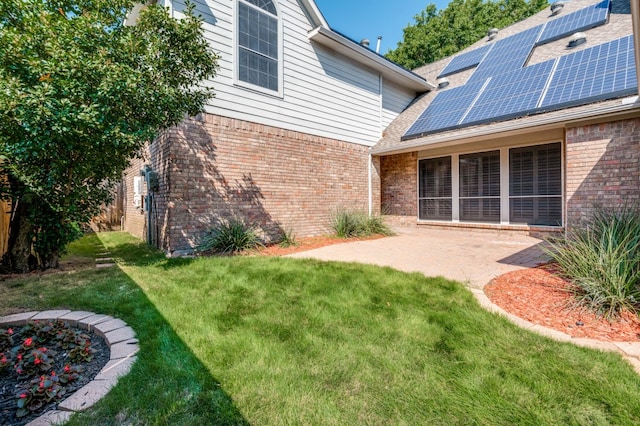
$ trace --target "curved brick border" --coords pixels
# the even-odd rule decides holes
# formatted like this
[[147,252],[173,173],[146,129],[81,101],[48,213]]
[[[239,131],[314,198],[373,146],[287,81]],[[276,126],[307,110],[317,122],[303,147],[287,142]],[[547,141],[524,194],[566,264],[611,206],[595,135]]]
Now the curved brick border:
[[560,331],[532,323],[514,315],[509,313],[491,301],[486,295],[483,290],[470,288],[469,289],[483,308],[491,312],[498,313],[504,316],[517,325],[527,330],[532,331],[560,342],[568,342],[579,346],[606,351],[618,352],[629,362],[637,373],[640,374],[640,343],[636,342],[607,342],[584,338],[576,338]]
[[139,350],[138,341],[132,328],[121,320],[106,315],[96,314],[92,312],[63,310],[35,311],[0,317],[0,327],[13,326],[21,326],[32,320],[62,320],[68,322],[71,326],[92,331],[104,338],[110,349],[110,359],[94,379],[58,404],[57,410],[50,410],[25,426],[47,426],[63,423],[69,419],[73,413],[84,410],[90,407],[107,394],[110,389],[117,383],[118,378],[127,374],[136,360],[136,355]]

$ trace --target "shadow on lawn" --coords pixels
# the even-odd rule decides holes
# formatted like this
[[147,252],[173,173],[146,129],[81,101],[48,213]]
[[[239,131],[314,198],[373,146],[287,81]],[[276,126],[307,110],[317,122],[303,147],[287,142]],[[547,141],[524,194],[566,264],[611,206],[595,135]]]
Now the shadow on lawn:
[[[19,291],[26,293],[45,284],[50,289],[27,302],[30,309],[62,309],[83,310],[106,314],[122,319],[135,330],[140,346],[138,359],[130,373],[120,379],[118,383],[101,402],[91,409],[72,418],[68,425],[121,424],[170,424],[175,425],[200,424],[245,425],[249,424],[220,383],[201,362],[134,280],[117,267],[100,270],[83,270],[73,276],[58,274],[27,282],[27,287]],[[164,260],[163,254],[143,244],[125,243],[108,249],[112,256],[130,264],[145,265]],[[25,303],[7,299],[2,302],[10,309],[12,304]],[[189,259],[176,259],[182,264]]]

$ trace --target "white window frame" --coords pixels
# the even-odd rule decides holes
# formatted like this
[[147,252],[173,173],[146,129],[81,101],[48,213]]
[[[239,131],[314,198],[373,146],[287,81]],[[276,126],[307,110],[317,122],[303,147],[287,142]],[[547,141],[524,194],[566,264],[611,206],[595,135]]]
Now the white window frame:
[[[564,228],[566,221],[566,172],[565,157],[566,143],[560,139],[549,140],[495,147],[479,147],[478,149],[429,155],[417,156],[416,163],[416,216],[418,223],[464,223],[465,225],[496,226],[500,225],[528,229],[532,227],[553,228]],[[562,199],[561,226],[540,225],[511,224],[510,219],[509,162],[509,150],[513,148],[529,147],[553,143],[561,143],[561,195]],[[460,201],[459,182],[459,156],[464,155],[500,150],[500,222],[481,222],[461,221],[459,207]],[[452,220],[421,220],[419,214],[419,204],[420,200],[419,185],[420,174],[419,161],[424,160],[444,157],[451,156],[452,188]]]
[[240,48],[239,43],[239,3],[241,2],[247,6],[272,16],[264,10],[244,0],[233,0],[233,29],[232,33],[233,55],[233,85],[239,87],[267,95],[283,98],[284,94],[283,86],[284,66],[284,47],[283,24],[282,12],[279,4],[277,0],[272,0],[276,9],[277,17],[276,15],[278,30],[278,53],[277,57],[278,65],[278,90],[276,91],[244,81],[239,79],[239,52]]

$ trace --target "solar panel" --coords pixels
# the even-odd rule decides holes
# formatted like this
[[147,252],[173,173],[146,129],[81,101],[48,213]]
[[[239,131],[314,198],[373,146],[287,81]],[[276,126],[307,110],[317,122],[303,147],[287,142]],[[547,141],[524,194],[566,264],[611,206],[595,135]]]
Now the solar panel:
[[579,31],[583,31],[606,23],[608,17],[611,4],[610,0],[605,0],[596,4],[558,18],[547,23],[537,43],[539,45],[559,39]]
[[561,57],[545,96],[540,105],[548,109],[558,109],[565,106],[584,104],[601,99],[609,99],[635,93],[637,89],[637,85],[632,34],[631,35]]
[[468,81],[475,82],[482,80],[521,68],[527,60],[542,29],[542,24],[501,40],[497,41],[492,49],[484,58]]
[[440,74],[438,78],[462,71],[466,69],[470,68],[479,64],[494,44],[491,44],[454,57],[451,61]]
[[477,124],[482,122],[493,121],[525,115],[536,110],[541,96],[547,83],[556,60],[550,60],[492,78],[461,123],[465,125]]
[[428,107],[407,131],[402,138],[404,139],[422,136],[429,133],[457,127],[459,123],[485,84],[485,81],[477,83],[468,83],[462,86],[439,92]]

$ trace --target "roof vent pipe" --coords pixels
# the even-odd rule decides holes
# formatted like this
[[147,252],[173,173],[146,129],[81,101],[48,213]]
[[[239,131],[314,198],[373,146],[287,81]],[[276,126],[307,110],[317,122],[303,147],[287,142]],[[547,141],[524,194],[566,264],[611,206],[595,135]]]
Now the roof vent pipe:
[[379,53],[381,45],[382,36],[380,34],[377,39],[376,52],[377,53]]
[[441,89],[445,88],[449,85],[449,81],[447,78],[443,77],[438,79],[437,80],[436,82],[438,90]]
[[489,41],[495,39],[499,31],[497,28],[492,28],[488,30],[488,39]]
[[360,40],[360,45],[366,48],[369,48],[370,43],[369,39],[365,39],[367,38]]
[[564,6],[564,2],[562,1],[557,1],[553,3],[552,3],[550,7],[551,12],[551,16],[555,16],[559,14],[562,10]]
[[578,46],[586,42],[586,37],[585,33],[581,32],[577,32],[570,37],[567,47],[569,48],[573,48]]

